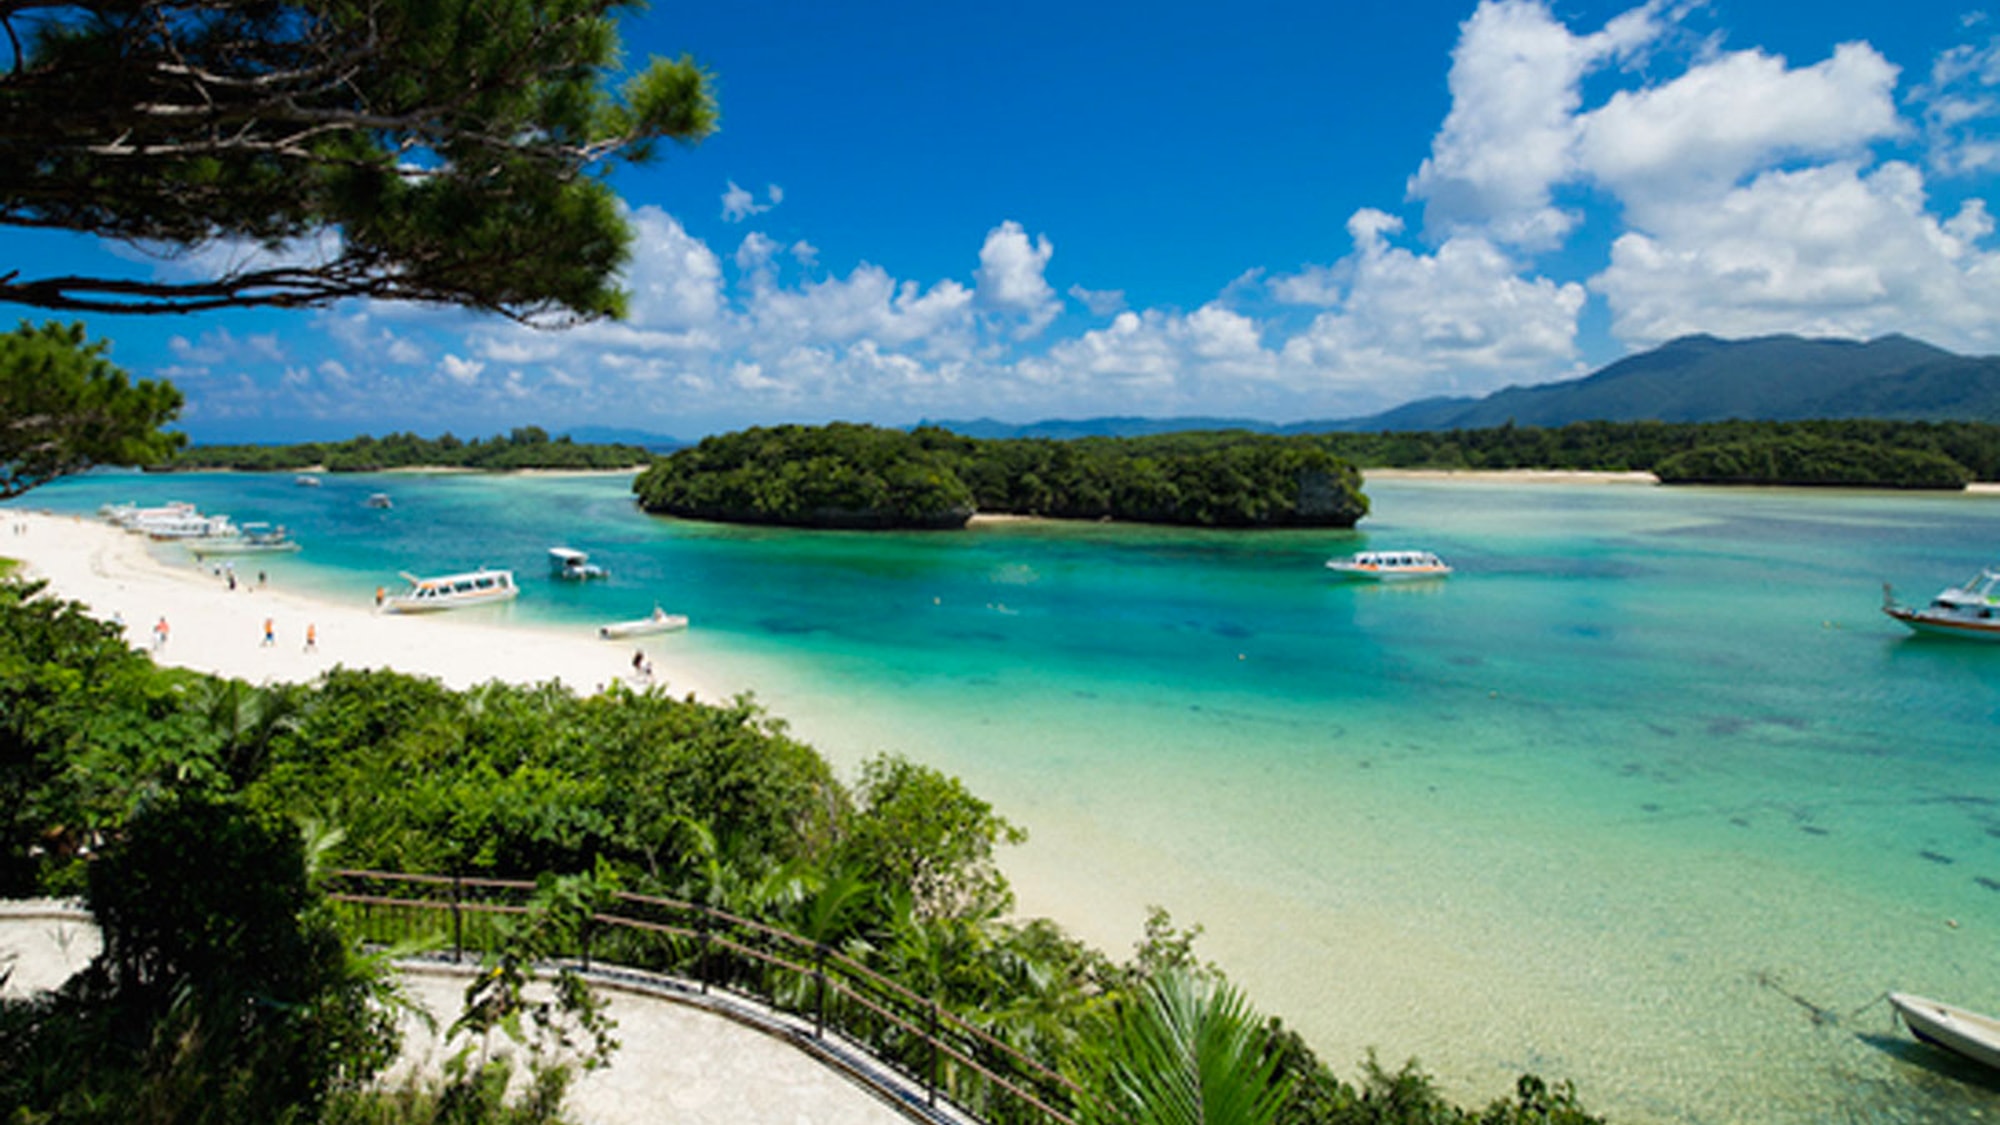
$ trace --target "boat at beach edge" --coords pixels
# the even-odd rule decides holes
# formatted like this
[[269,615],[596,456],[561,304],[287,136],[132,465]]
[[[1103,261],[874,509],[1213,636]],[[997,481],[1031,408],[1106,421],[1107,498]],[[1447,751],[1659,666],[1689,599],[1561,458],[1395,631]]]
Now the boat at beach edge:
[[663,632],[675,631],[687,628],[689,621],[687,615],[669,614],[656,605],[652,613],[644,618],[606,624],[599,627],[598,636],[602,639],[611,640]]
[[2000,1070],[2000,1020],[1950,1004],[1902,992],[1889,992],[1887,999],[1912,1034],[1918,1040],[1994,1069]]
[[385,613],[415,613],[436,611],[511,600],[518,595],[519,589],[510,570],[482,568],[472,571],[425,579],[405,572],[399,575],[411,585],[402,594],[390,595],[378,590],[377,605]]

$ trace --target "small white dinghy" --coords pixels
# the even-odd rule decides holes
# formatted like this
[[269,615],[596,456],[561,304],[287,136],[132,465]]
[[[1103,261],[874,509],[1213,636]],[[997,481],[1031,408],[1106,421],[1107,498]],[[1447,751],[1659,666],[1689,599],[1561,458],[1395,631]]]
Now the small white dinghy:
[[599,638],[608,640],[648,634],[680,630],[687,628],[689,619],[686,615],[668,614],[657,605],[651,615],[640,619],[603,625],[598,628]]
[[1919,1040],[1996,1069],[2000,1069],[2000,1020],[1938,1001],[1905,993],[1891,992],[1888,999],[1912,1034]]

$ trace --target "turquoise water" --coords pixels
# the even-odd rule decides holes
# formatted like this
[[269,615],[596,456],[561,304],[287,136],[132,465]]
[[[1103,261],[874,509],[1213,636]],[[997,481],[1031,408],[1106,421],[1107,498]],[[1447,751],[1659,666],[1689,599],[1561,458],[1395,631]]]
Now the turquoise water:
[[[1340,1067],[1376,1046],[1386,1061],[1416,1055],[1467,1099],[1497,1096],[1521,1067],[1576,1079],[1587,1101],[1623,1121],[1902,1122],[2000,1117],[2000,1089],[1908,1045],[1876,997],[1897,987],[2000,1013],[2000,647],[1911,638],[1878,612],[1883,580],[1916,600],[2000,557],[2000,498],[1414,481],[1371,482],[1374,513],[1359,532],[1237,535],[1103,525],[997,524],[958,534],[808,533],[656,521],[632,509],[625,477],[328,476],[322,489],[297,488],[286,475],[112,475],[58,482],[26,499],[61,511],[171,498],[292,527],[308,550],[268,563],[275,580],[361,600],[395,573],[513,566],[526,589],[503,613],[525,624],[582,626],[644,614],[656,601],[695,620],[688,635],[661,641],[713,683],[749,688],[842,767],[893,749],[954,771],[1033,834],[1011,861],[1025,911],[1048,914],[1121,954],[1153,902],[1207,928],[1200,947]],[[1324,578],[1323,559],[1369,546],[1434,548],[1460,569],[1448,582],[1400,588],[1341,586]],[[543,580],[545,548],[561,543],[589,550],[613,578],[583,587]],[[360,506],[374,490],[396,497],[387,513]]]

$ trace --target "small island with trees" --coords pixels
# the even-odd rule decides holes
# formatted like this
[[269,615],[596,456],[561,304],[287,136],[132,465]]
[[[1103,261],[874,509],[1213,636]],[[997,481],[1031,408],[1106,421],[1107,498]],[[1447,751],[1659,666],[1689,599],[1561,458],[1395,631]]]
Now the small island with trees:
[[1189,433],[1147,438],[1091,438],[1074,441],[972,439],[925,426],[910,432],[837,422],[823,427],[779,426],[716,436],[654,462],[633,484],[641,506],[652,512],[708,520],[832,528],[958,528],[979,513],[1237,528],[1292,527],[1351,527],[1369,511],[1356,468],[1312,439],[1238,433]]

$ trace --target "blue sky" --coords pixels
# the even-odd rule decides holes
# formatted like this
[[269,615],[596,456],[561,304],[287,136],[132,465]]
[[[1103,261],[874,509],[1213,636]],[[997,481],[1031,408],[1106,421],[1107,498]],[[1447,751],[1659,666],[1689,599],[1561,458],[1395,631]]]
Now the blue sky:
[[[1707,3],[1178,3],[749,3],[660,6],[626,24],[630,55],[689,53],[715,74],[723,128],[704,144],[613,175],[638,232],[629,321],[547,333],[451,310],[353,302],[322,311],[85,319],[135,375],[171,378],[189,397],[181,425],[198,440],[278,440],[400,430],[485,434],[519,425],[628,427],[687,437],[758,422],[1204,414],[1287,421],[1360,415],[1413,399],[1568,378],[1689,331],[1733,337],[1779,332],[1866,338],[1899,331],[1969,354],[2000,353],[2000,244],[1988,208],[2000,199],[2000,13],[1960,4],[1713,0]],[[231,257],[226,246],[174,261],[72,237],[4,231],[8,260],[25,271],[180,275]]]

